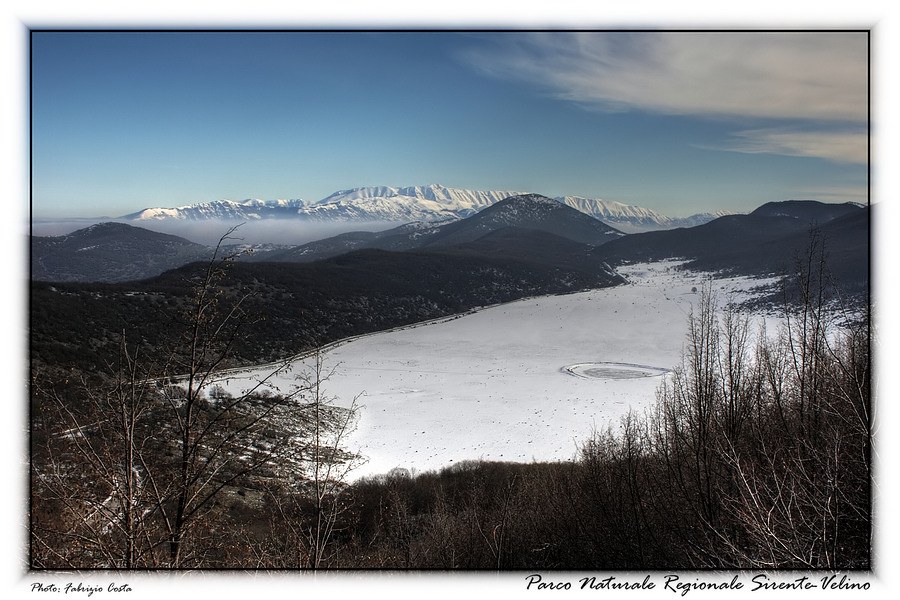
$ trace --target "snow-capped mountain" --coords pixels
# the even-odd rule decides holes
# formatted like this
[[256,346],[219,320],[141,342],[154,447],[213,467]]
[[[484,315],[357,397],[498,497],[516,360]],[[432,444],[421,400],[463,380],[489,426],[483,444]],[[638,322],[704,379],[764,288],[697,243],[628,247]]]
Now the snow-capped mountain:
[[634,233],[697,226],[732,213],[725,211],[718,211],[711,213],[699,213],[686,217],[672,218],[650,209],[625,204],[613,201],[608,201],[597,198],[587,198],[575,196],[565,196],[554,198],[560,202],[592,216],[626,233]]
[[[456,220],[468,217],[511,196],[521,195],[526,192],[502,190],[469,190],[433,184],[425,186],[395,187],[361,187],[336,192],[316,202],[308,202],[299,199],[266,201],[255,199],[240,202],[224,200],[173,208],[150,208],[122,217],[127,220],[136,221],[227,219],[249,221],[278,218],[292,218],[315,222],[432,222]],[[706,213],[680,219],[673,219],[650,209],[594,198],[563,196],[552,199],[592,216],[624,232],[629,233],[698,225],[727,213]]]
[[395,187],[364,187],[338,191],[321,200],[311,203],[299,199],[270,201],[250,200],[239,202],[224,200],[173,208],[150,208],[122,217],[128,220],[142,221],[171,219],[188,220],[218,219],[253,220],[272,218],[298,218],[303,220],[319,222],[396,222],[425,221],[430,222],[464,218],[505,198],[519,194],[515,191],[481,191],[451,188],[434,184],[429,186]]
[[504,199],[522,193],[514,191],[482,191],[452,188],[434,184],[428,186],[394,187],[364,187],[336,192],[305,209],[305,215],[312,220],[367,221],[393,221],[398,222],[421,221],[438,221],[465,218]]
[[255,220],[271,218],[297,218],[308,205],[303,199],[281,199],[269,201],[258,199],[249,199],[240,202],[228,200],[214,201],[172,208],[149,208],[122,217],[122,219],[137,221],[155,221],[172,219],[179,220],[210,220],[215,219],[238,220]]
[[699,213],[685,217],[675,218],[670,218],[670,225],[662,229],[668,229],[692,227],[707,223],[724,216],[728,216],[737,214],[729,211],[716,211],[710,212]]
[[669,228],[671,222],[670,218],[650,209],[625,204],[613,201],[607,201],[597,198],[587,198],[576,196],[565,196],[554,198],[559,202],[592,216],[627,233]]

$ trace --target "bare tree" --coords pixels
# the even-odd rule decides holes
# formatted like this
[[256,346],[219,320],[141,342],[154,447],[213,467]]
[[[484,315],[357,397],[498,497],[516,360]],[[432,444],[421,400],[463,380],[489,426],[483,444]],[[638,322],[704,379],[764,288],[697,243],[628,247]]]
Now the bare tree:
[[682,529],[678,537],[693,566],[718,566],[748,568],[857,568],[867,566],[871,519],[869,509],[869,379],[868,338],[864,329],[850,327],[840,330],[838,324],[847,320],[833,313],[826,288],[829,284],[821,240],[813,234],[810,248],[798,263],[798,273],[791,279],[799,291],[787,296],[782,329],[774,336],[762,329],[754,342],[749,335],[749,321],[728,307],[719,311],[707,297],[689,319],[685,363],[660,389],[656,415],[651,425],[654,453],[663,459],[670,486],[692,525]]
[[37,380],[31,392],[44,400],[37,425],[46,427],[43,443],[33,451],[32,540],[34,566],[58,566],[74,568],[96,565],[126,568],[159,564],[147,507],[154,503],[141,477],[145,454],[158,447],[148,424],[156,399],[147,387],[137,384],[146,374],[140,371],[140,361],[130,353],[123,339],[119,355],[120,367],[105,387],[80,377],[61,390]]
[[[224,548],[230,535],[216,528],[229,507],[240,504],[237,492],[264,487],[264,482],[297,470],[315,453],[315,495],[321,505],[329,495],[328,481],[339,479],[330,467],[320,470],[326,461],[322,453],[339,454],[338,445],[322,449],[325,427],[338,427],[344,434],[355,417],[355,405],[346,411],[343,423],[330,422],[320,400],[321,363],[311,376],[297,379],[291,391],[272,393],[270,383],[287,369],[290,361],[281,362],[237,394],[229,394],[218,384],[248,317],[246,306],[251,294],[224,285],[225,274],[235,255],[224,252],[231,230],[220,241],[213,257],[194,282],[192,296],[186,309],[182,339],[155,365],[122,340],[112,379],[103,382],[80,380],[63,387],[39,384],[32,390],[42,398],[40,449],[33,457],[33,564],[46,567],[159,567],[174,568],[208,566],[240,559]],[[326,521],[318,538],[321,546],[330,534]]]
[[345,497],[350,473],[363,464],[364,459],[359,453],[349,452],[345,447],[356,425],[359,411],[358,396],[352,399],[348,407],[338,406],[337,399],[325,393],[325,387],[333,372],[326,368],[323,354],[317,350],[310,355],[312,362],[307,373],[303,374],[303,391],[298,398],[307,431],[303,448],[297,456],[298,464],[284,469],[268,488],[267,497],[272,507],[272,544],[274,548],[270,553],[270,566],[280,568],[318,569],[332,564],[336,556],[334,538],[346,524],[342,519],[348,509]]

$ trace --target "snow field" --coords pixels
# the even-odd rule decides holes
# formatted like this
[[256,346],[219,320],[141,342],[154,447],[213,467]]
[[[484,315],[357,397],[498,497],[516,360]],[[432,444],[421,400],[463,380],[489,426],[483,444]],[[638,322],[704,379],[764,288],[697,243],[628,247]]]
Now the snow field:
[[[665,371],[679,364],[690,308],[707,276],[675,271],[676,262],[631,265],[618,270],[630,280],[628,285],[567,295],[532,298],[488,308],[450,320],[358,338],[327,351],[325,365],[334,371],[323,387],[326,395],[334,397],[337,405],[348,406],[355,396],[361,405],[357,427],[344,446],[367,457],[367,462],[354,472],[354,477],[383,473],[397,467],[423,472],[471,459],[514,461],[568,460],[596,429],[615,428],[629,409],[640,412],[652,404]],[[734,278],[712,280],[713,288],[722,297],[730,293],[735,300],[747,299],[751,288],[775,281]],[[220,383],[232,393],[238,393],[271,371],[262,367],[233,373]],[[270,384],[284,392],[294,384],[291,372],[273,376]],[[310,367],[311,358],[292,365],[292,374]]]

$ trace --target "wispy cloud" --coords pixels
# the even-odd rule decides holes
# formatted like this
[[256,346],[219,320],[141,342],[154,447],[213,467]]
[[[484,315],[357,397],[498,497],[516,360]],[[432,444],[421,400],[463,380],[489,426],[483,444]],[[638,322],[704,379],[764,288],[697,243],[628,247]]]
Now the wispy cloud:
[[711,32],[671,32],[649,33],[609,32],[580,32],[501,36],[499,46],[469,51],[467,58],[483,71],[498,76],[521,79],[545,86],[558,97],[608,110],[639,109],[668,114],[845,120],[865,120],[867,116],[867,39],[863,33]]
[[775,129],[756,129],[736,132],[734,143],[719,149],[745,153],[768,153],[792,156],[825,158],[833,161],[860,164],[867,164],[868,139],[866,132],[798,131]]

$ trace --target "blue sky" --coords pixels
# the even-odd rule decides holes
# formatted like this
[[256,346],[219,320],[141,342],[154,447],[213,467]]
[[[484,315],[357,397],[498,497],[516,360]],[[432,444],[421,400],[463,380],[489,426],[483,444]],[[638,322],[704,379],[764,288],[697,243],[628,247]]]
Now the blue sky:
[[37,218],[118,216],[152,206],[174,206],[221,199],[323,198],[337,190],[370,185],[407,186],[433,183],[475,189],[505,189],[598,197],[651,208],[673,216],[712,210],[746,211],[768,201],[796,198],[867,201],[867,36],[863,33],[463,33],[285,32],[230,33],[48,32],[32,33],[32,209]]

